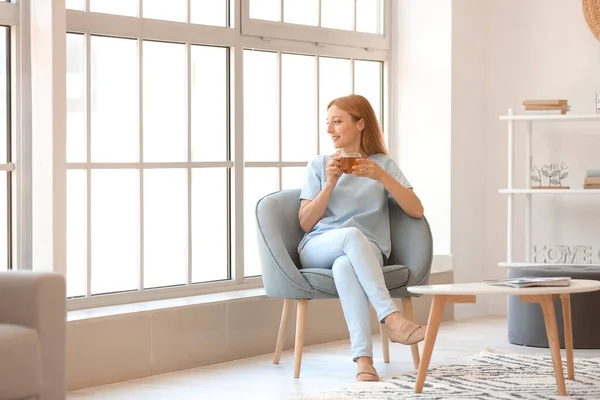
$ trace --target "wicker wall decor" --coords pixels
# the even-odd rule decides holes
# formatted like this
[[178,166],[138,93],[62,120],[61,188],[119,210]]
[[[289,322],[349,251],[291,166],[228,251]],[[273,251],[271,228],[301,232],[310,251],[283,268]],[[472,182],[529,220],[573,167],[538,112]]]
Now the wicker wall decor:
[[585,19],[590,29],[596,38],[600,41],[600,0],[583,0],[583,11]]

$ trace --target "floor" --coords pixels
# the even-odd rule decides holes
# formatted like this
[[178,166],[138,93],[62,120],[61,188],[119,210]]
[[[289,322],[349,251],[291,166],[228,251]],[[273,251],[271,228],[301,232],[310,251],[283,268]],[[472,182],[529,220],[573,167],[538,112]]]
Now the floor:
[[[140,400],[173,399],[183,400],[192,399],[216,399],[220,400],[245,399],[275,400],[288,399],[292,396],[317,394],[321,392],[340,389],[354,384],[355,367],[349,358],[349,341],[339,341],[305,348],[300,379],[293,379],[293,351],[284,351],[279,365],[272,364],[272,355],[266,355],[114,384],[74,391],[68,394],[67,400],[126,399]],[[507,340],[507,322],[505,317],[481,317],[472,319],[442,323],[431,360],[431,366],[476,354],[486,347],[513,352],[548,352],[548,350],[511,345]],[[414,370],[409,347],[392,343],[390,347],[390,364],[382,363],[379,336],[374,335],[375,365],[381,376],[387,377]],[[575,350],[575,357],[600,357],[600,350]]]

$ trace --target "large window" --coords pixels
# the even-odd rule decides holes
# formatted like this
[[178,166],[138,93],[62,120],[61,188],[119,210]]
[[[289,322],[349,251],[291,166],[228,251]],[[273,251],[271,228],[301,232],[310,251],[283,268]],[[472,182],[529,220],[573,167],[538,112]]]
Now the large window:
[[230,174],[228,112],[229,48],[77,34],[67,34],[68,43],[67,214],[67,255],[68,289],[70,297],[171,286],[228,279],[230,275],[228,251],[229,201],[228,191]]
[[318,154],[330,154],[335,151],[327,131],[327,104],[336,97],[357,93],[367,97],[375,109],[380,121],[382,114],[382,84],[383,62],[264,51],[244,50],[244,107],[245,173],[245,276],[260,275],[254,212],[255,203],[263,196],[281,189],[300,188],[304,179],[305,167],[308,161]]
[[249,16],[253,19],[257,19],[296,24],[368,33],[383,34],[383,0],[250,0]]
[[20,42],[17,33],[19,21],[19,5],[6,1],[0,3],[0,270],[15,269],[24,267],[16,265],[18,245],[17,204],[17,181],[15,175],[15,164],[16,148],[15,144],[16,134],[16,128],[15,117],[20,109],[17,103],[16,92],[19,81],[17,64]]
[[[257,200],[272,191],[301,187],[307,162],[318,154],[330,154],[333,150],[325,125],[327,103],[334,98],[356,92],[369,98],[382,124],[385,119],[385,78],[387,51],[347,45],[316,46],[308,40],[280,38],[276,43],[243,32],[238,23],[243,17],[241,9],[236,10],[228,0],[179,0],[175,1],[137,0],[67,0],[67,44],[66,221],[67,231],[66,248],[67,288],[71,306],[114,303],[261,285],[254,212]],[[342,34],[359,35],[367,31],[357,11],[368,2],[338,1],[340,7],[350,4],[349,24],[337,27],[328,25],[331,4],[325,0],[310,2],[320,19],[294,12],[302,9],[301,2],[283,1],[284,21],[302,29],[338,29]],[[382,37],[382,10],[371,13],[374,32],[363,35]],[[382,8],[383,0],[372,2]]]
[[[7,140],[10,136],[10,97],[10,77],[9,72],[10,68],[9,59],[9,28],[4,26],[0,26],[0,164],[6,165],[7,147]],[[8,222],[9,210],[7,206],[8,195],[7,190],[7,180],[9,172],[0,171],[0,270],[5,270],[10,267],[8,260]]]
[[390,19],[391,12],[383,12],[391,7],[391,0],[242,0],[246,6],[243,10],[242,18],[243,22],[242,26],[244,34],[266,37],[276,37],[294,40],[299,38],[316,43],[324,43],[353,46],[366,48],[389,49]]
[[11,46],[11,29],[7,26],[0,26],[0,270],[13,269],[16,244],[14,240],[15,234],[15,209],[14,205],[15,191],[15,182],[13,169],[13,125],[12,121],[13,103],[11,64],[12,51]]

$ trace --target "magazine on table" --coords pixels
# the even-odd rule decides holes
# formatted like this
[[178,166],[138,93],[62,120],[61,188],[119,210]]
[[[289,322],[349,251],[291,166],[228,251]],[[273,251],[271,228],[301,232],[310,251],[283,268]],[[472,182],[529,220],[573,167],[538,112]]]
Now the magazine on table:
[[502,286],[508,286],[518,288],[542,286],[551,287],[559,287],[570,286],[571,277],[522,277],[520,278],[513,278],[490,280],[485,280],[484,282],[491,285]]

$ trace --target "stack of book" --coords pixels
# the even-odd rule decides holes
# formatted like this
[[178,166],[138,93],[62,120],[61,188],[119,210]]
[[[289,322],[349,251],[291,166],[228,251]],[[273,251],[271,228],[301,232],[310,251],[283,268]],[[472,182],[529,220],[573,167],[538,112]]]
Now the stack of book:
[[523,101],[524,108],[526,114],[565,114],[570,111],[570,107],[567,100],[556,100],[551,99],[547,100],[527,100]]
[[588,170],[586,176],[584,183],[584,189],[600,189],[600,169],[591,169],[593,170]]

